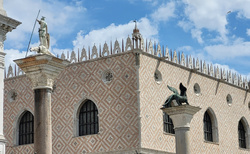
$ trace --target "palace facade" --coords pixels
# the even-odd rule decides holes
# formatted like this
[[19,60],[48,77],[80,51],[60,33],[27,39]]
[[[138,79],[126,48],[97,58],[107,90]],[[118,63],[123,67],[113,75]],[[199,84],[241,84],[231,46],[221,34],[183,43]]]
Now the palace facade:
[[[68,59],[71,63],[59,75],[53,88],[51,105],[52,113],[52,148],[54,154],[89,153],[175,153],[175,137],[174,126],[171,119],[160,109],[168,97],[172,94],[167,85],[178,89],[181,82],[187,89],[187,94],[189,105],[198,106],[202,109],[195,114],[190,124],[189,140],[191,153],[250,153],[250,143],[250,97],[248,81],[239,75],[226,70],[210,65],[205,62],[168,49],[144,40],[136,26],[131,37],[128,37],[126,41],[116,42],[109,47],[106,42],[102,47],[94,47],[75,52],[60,55],[60,59]],[[6,154],[29,153],[34,153],[34,93],[31,82],[19,68],[10,66],[4,80],[4,135],[7,141]]]

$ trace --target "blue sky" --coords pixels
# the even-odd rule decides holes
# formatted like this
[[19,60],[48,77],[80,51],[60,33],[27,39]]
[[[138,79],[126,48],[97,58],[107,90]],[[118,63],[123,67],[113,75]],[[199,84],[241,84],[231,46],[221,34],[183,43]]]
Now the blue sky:
[[[170,49],[176,50],[182,52],[186,55],[190,55],[206,61],[206,63],[212,63],[246,76],[250,79],[250,1],[248,0],[208,0],[204,1],[198,0],[174,0],[176,1],[167,0],[72,0],[4,0],[4,7],[9,17],[11,17],[22,22],[20,26],[7,35],[7,39],[5,43],[6,60],[7,66],[15,59],[24,57],[26,52],[31,32],[39,9],[41,9],[39,19],[45,15],[51,38],[51,51],[55,54],[59,54],[89,46],[91,47],[95,44],[104,44],[104,42],[126,39],[128,35],[131,35],[134,25],[133,20],[137,20],[140,31],[145,39],[156,41]],[[38,39],[38,25],[37,23],[30,46],[36,46],[39,44]]]

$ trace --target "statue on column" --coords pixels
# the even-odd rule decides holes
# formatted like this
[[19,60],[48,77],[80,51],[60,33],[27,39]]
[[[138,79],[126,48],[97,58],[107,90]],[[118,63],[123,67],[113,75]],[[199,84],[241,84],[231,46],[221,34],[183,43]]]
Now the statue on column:
[[182,85],[184,84],[180,83],[179,87],[181,94],[179,94],[177,90],[175,88],[168,86],[167,86],[169,89],[170,90],[175,93],[173,94],[167,98],[167,99],[163,105],[163,108],[167,108],[172,106],[172,102],[175,103],[177,103],[177,105],[173,105],[176,106],[180,106],[185,102],[188,106],[189,104],[187,100],[187,97],[186,92],[187,88]]
[[49,51],[50,40],[50,36],[48,32],[47,22],[46,24],[45,19],[45,17],[42,17],[41,20],[37,20],[37,21],[40,25],[39,31],[39,35],[40,45],[37,47],[33,47],[29,49],[32,51],[34,51],[38,53],[51,55],[55,56]]
[[43,45],[47,48],[49,48],[49,42],[50,40],[48,31],[47,24],[45,21],[45,17],[42,17],[41,20],[37,20],[37,21],[40,25],[39,32],[40,45]]

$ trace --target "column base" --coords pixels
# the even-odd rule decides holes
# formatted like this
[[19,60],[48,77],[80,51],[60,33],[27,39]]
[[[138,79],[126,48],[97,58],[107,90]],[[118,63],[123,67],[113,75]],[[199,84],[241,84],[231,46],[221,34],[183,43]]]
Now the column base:
[[0,154],[5,154],[5,145],[7,141],[3,135],[0,135]]

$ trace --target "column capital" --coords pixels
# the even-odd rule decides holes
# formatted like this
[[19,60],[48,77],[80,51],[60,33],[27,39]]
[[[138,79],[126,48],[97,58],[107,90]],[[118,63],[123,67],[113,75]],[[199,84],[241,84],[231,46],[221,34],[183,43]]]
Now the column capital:
[[54,81],[60,72],[70,63],[69,61],[60,59],[50,55],[42,54],[39,54],[32,56],[21,59],[15,60],[14,61],[25,73],[27,77],[31,80],[33,89],[42,89],[46,88],[53,89],[53,87]]
[[202,108],[189,105],[180,105],[182,106],[177,106],[166,108],[161,108],[164,112],[168,114],[172,120],[174,124],[175,129],[177,128],[186,127],[190,128],[190,123],[192,119],[194,114],[198,112],[198,111]]
[[19,25],[22,23],[18,21],[6,16],[7,15],[0,14],[0,37],[1,35],[0,39],[0,43],[1,42],[5,41],[6,37],[6,35],[7,33],[12,31],[14,29]]

